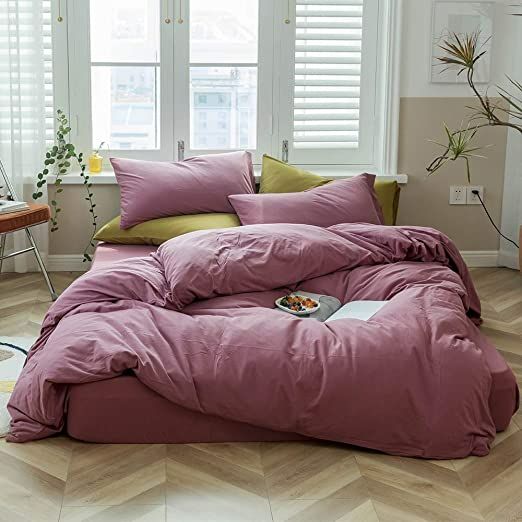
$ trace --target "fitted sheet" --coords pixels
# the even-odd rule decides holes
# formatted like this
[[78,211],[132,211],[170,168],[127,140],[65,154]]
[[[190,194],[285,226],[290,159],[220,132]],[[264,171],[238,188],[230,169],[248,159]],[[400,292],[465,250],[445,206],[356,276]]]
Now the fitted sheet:
[[186,443],[209,442],[250,442],[304,440],[305,437],[292,433],[283,433],[192,411],[172,403],[141,383],[137,378],[131,375],[126,375],[107,380],[71,386],[69,391],[66,430],[71,437],[88,442],[105,443]]
[[106,266],[109,264],[126,259],[147,256],[151,253],[157,250],[158,247],[153,245],[125,245],[105,243],[99,243],[96,249],[93,259],[91,269],[98,269]]

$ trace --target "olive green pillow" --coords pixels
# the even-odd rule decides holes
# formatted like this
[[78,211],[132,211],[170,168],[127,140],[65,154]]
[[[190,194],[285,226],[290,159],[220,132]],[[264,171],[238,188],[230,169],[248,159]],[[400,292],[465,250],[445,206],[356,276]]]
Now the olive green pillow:
[[323,177],[298,168],[278,160],[267,155],[263,155],[262,170],[260,182],[260,193],[285,193],[300,192],[322,186],[333,180]]
[[94,239],[110,243],[138,245],[142,244],[159,245],[170,239],[193,231],[235,227],[240,226],[240,222],[236,214],[212,213],[176,216],[156,219],[144,222],[124,230],[120,228],[120,215],[113,219],[103,226],[97,233]]
[[382,210],[384,219],[384,225],[394,225],[396,224],[399,205],[400,193],[400,187],[396,181],[377,180],[374,185],[374,188]]
[[[299,192],[315,188],[327,184],[333,180],[306,171],[280,161],[267,155],[263,155],[263,160],[260,187],[260,193],[282,193]],[[376,180],[374,187],[383,212],[385,225],[395,225],[397,216],[400,194],[400,188],[396,181]]]

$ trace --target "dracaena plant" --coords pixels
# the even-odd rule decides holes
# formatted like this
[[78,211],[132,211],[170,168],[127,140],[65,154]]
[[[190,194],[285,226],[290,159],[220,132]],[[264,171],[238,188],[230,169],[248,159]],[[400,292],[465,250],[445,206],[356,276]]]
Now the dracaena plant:
[[500,86],[496,87],[497,95],[494,100],[489,96],[488,91],[480,92],[475,83],[476,66],[486,53],[479,44],[479,32],[462,36],[454,34],[439,46],[445,54],[437,59],[445,69],[456,68],[458,76],[465,74],[469,86],[478,102],[478,107],[468,107],[472,111],[466,124],[455,130],[451,130],[445,125],[447,141],[443,144],[435,142],[443,148],[443,152],[428,165],[427,170],[429,175],[435,173],[449,161],[465,161],[468,182],[471,182],[470,159],[476,157],[485,157],[476,153],[483,147],[474,146],[474,140],[481,129],[488,127],[505,127],[513,129],[522,134],[522,84],[507,75],[510,90]]
[[75,145],[70,142],[71,127],[66,116],[62,110],[57,110],[57,127],[55,144],[46,152],[43,168],[37,175],[36,189],[32,199],[37,200],[43,196],[43,188],[47,181],[47,176],[51,174],[55,175],[56,197],[50,201],[51,211],[51,233],[59,230],[59,215],[62,211],[59,203],[60,195],[63,191],[62,184],[63,177],[75,163],[80,170],[80,174],[83,179],[83,185],[85,189],[85,195],[92,224],[92,232],[89,241],[84,250],[83,261],[91,261],[91,253],[94,246],[94,237],[97,227],[96,205],[91,187],[90,177],[86,171],[83,153],[77,151]]

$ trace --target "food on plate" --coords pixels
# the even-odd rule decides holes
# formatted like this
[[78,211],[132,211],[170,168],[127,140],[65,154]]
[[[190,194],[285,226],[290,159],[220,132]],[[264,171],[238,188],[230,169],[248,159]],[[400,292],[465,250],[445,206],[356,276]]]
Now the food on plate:
[[308,311],[313,312],[319,305],[319,303],[313,299],[305,296],[297,295],[287,295],[282,298],[279,304],[284,307],[294,312],[304,312]]

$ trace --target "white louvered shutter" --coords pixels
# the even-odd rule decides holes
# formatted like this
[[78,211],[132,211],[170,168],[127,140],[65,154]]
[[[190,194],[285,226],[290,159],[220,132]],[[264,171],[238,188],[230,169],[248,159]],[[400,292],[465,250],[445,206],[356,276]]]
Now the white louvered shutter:
[[54,129],[53,102],[51,0],[0,0],[0,140],[24,143],[39,142],[44,135],[48,144],[53,142]]
[[357,148],[359,139],[359,122],[363,0],[296,0],[296,25],[293,141],[295,148]]
[[292,47],[289,68],[293,76],[289,82],[288,100],[291,106],[291,112],[286,130],[291,152],[290,161],[302,163],[364,163],[372,146],[371,128],[360,129],[364,119],[371,122],[375,99],[375,69],[377,38],[378,0],[295,0],[295,16]]
[[42,38],[44,49],[44,70],[45,92],[45,135],[47,144],[53,144],[55,140],[54,131],[55,114],[53,92],[53,83],[52,38],[52,25],[51,0],[42,0],[43,10],[43,15]]

